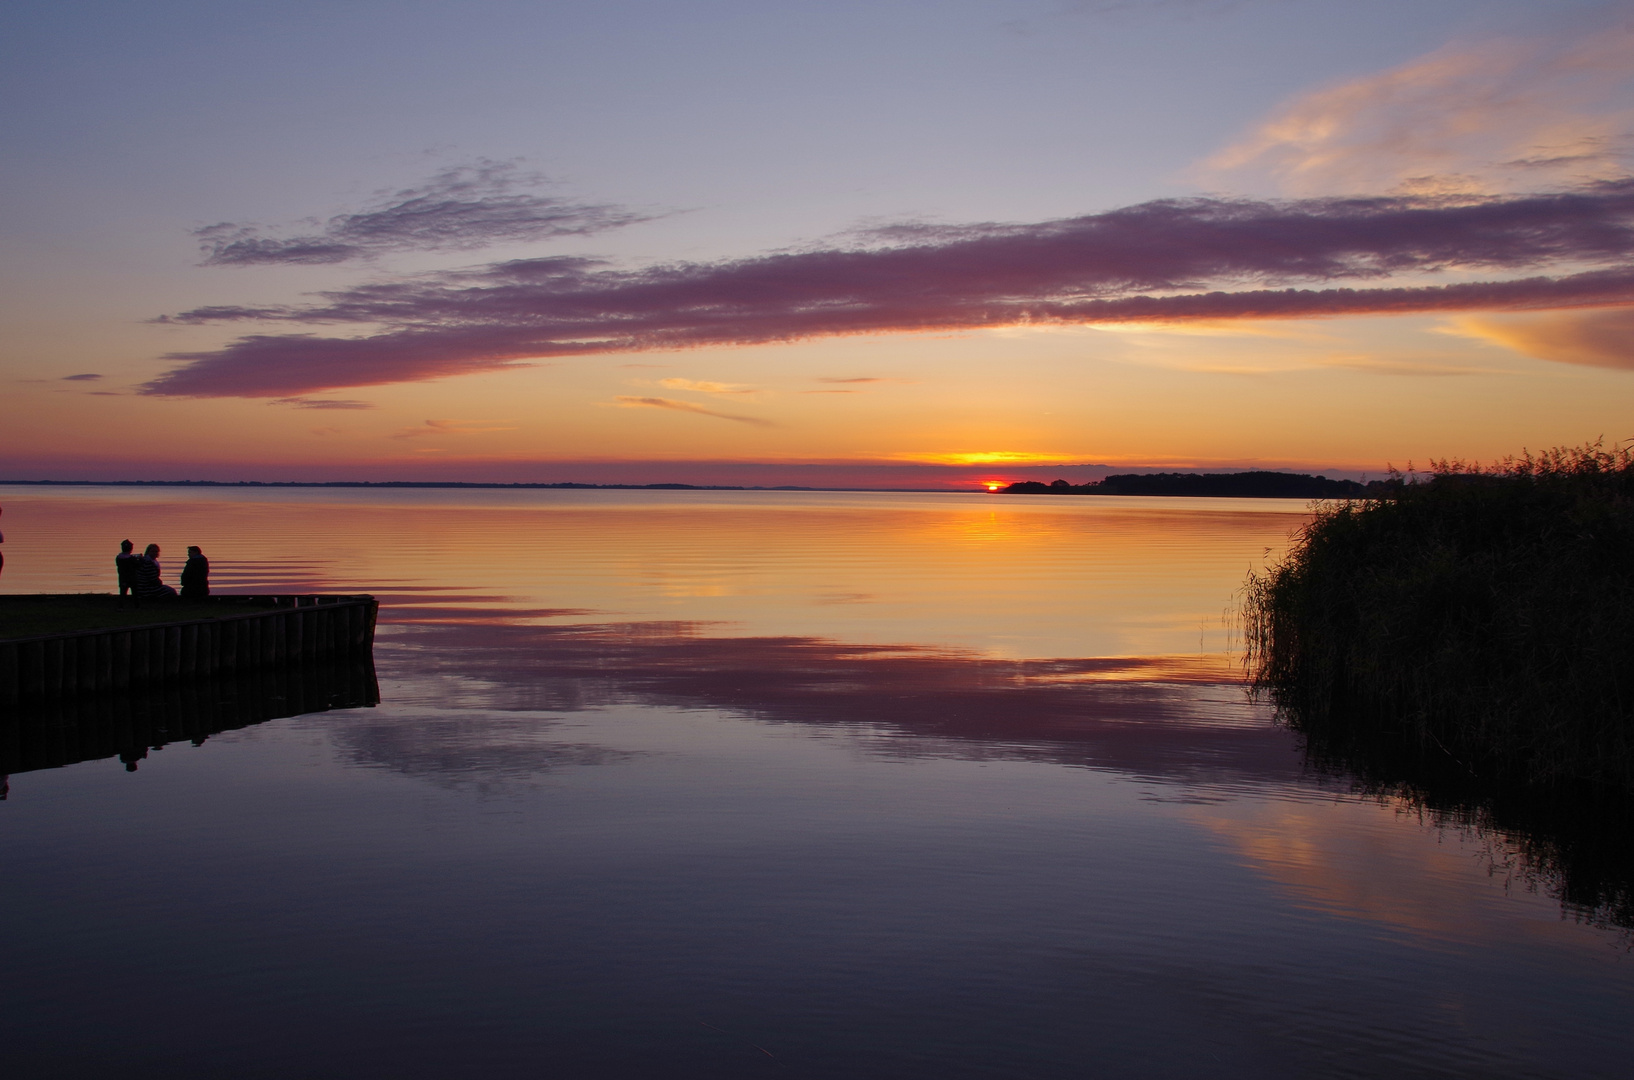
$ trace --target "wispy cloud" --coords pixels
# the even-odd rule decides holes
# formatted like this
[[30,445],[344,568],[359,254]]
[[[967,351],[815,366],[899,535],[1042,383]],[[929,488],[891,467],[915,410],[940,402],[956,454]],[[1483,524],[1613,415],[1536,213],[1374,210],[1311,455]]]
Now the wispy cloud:
[[287,405],[302,409],[323,410],[366,410],[376,408],[372,403],[354,399],[321,399],[295,396],[275,399],[268,403],[272,405]]
[[323,294],[319,302],[293,307],[209,307],[173,316],[172,323],[259,321],[384,327],[365,337],[327,337],[304,332],[248,335],[216,350],[170,354],[180,365],[142,387],[148,395],[276,397],[488,371],[550,357],[779,342],[822,336],[1048,325],[1573,308],[1634,304],[1634,179],[1551,193],[1471,198],[1410,196],[1266,201],[1207,198],[1161,200],[1094,215],[1030,224],[914,227],[911,242],[883,247],[821,249],[710,263],[678,263],[626,270],[579,258],[518,259],[472,270],[373,283]]
[[104,376],[96,373],[82,373],[63,377],[60,381],[81,382],[85,382],[101,380]]
[[1482,375],[1509,374],[1501,369],[1467,365],[1460,365],[1410,359],[1357,356],[1330,358],[1320,366],[1352,369],[1371,373],[1412,377],[1456,377]]
[[261,225],[225,222],[196,230],[207,265],[236,266],[271,264],[334,264],[407,250],[474,249],[498,243],[587,235],[646,220],[653,216],[616,206],[576,202],[527,190],[544,183],[540,176],[520,172],[515,164],[486,161],[442,170],[424,184],[382,195],[365,208],[312,223],[313,231],[283,236],[267,235]]
[[819,389],[798,391],[806,395],[847,395],[863,392],[856,387],[874,384],[902,381],[878,377],[817,377],[814,381],[826,384],[837,384],[846,388]]
[[772,427],[776,426],[772,421],[761,418],[727,413],[715,410],[690,402],[660,397],[620,396],[615,397],[614,404],[622,408],[651,408],[684,412],[763,427]]
[[756,388],[748,385],[696,380],[681,378],[667,378],[660,380],[660,385],[670,389],[721,395],[751,395],[759,392]]
[[506,421],[475,421],[444,419],[427,419],[423,424],[402,429],[392,434],[395,439],[412,439],[433,436],[451,436],[492,433],[517,430],[517,426]]
[[1331,85],[1294,97],[1251,133],[1207,160],[1197,173],[1204,183],[1295,194],[1415,192],[1509,192],[1627,177],[1634,152],[1634,32],[1619,25],[1576,40],[1501,40],[1450,46],[1394,68]]

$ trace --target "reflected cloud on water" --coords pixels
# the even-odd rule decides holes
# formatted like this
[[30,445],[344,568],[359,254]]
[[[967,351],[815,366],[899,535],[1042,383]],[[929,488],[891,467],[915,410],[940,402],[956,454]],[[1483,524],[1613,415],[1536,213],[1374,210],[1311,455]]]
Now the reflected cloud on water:
[[385,769],[452,788],[471,783],[481,786],[528,781],[565,767],[612,764],[640,756],[640,752],[582,742],[562,741],[558,720],[527,713],[421,711],[399,708],[384,716],[360,716],[330,728],[333,742],[355,765]]
[[[341,738],[357,762],[450,781],[519,779],[571,764],[605,764],[622,752],[554,740],[555,715],[632,705],[721,712],[760,722],[844,734],[870,753],[892,757],[1030,761],[1097,769],[1155,785],[1150,800],[1211,807],[1198,820],[1246,863],[1317,906],[1448,939],[1459,937],[1457,914],[1445,910],[1438,879],[1474,854],[1505,885],[1552,895],[1571,919],[1634,929],[1634,832],[1627,804],[1563,793],[1543,797],[1491,792],[1377,753],[1368,759],[1308,740],[1278,724],[1270,707],[1250,699],[1231,660],[1217,656],[1011,660],[959,649],[851,644],[814,637],[729,637],[713,624],[657,621],[544,626],[513,618],[483,620],[475,606],[434,611],[398,609],[376,648],[394,700],[439,716],[401,725],[387,717],[348,727]],[[1369,892],[1379,852],[1357,852],[1353,869],[1324,856],[1356,840],[1344,824],[1326,825],[1319,804],[1354,793],[1376,801],[1402,816],[1458,836],[1461,843],[1394,877],[1425,878],[1423,904]],[[1223,805],[1243,791],[1272,797],[1252,814]]]
[[45,734],[5,758],[21,769],[0,817],[9,936],[0,950],[7,1064],[44,1076],[71,1050],[101,1075],[145,1063],[166,1075],[788,1075],[905,1077],[1622,1075],[1633,986],[1622,937],[1560,918],[1550,890],[1572,898],[1594,831],[1527,832],[1510,816],[1461,825],[1388,776],[1315,752],[1245,693],[1217,616],[1248,565],[1304,518],[1303,509],[815,494],[291,492],[29,496],[35,539],[16,562],[42,592],[107,587],[109,529],[220,549],[224,588],[265,591],[370,591],[381,598],[380,704],[271,683],[223,692],[220,684],[35,717]]
[[[732,636],[719,624],[690,621],[553,623],[586,615],[580,610],[490,606],[505,598],[418,589],[389,607],[375,651],[389,706],[378,712],[361,711],[381,700],[373,662],[264,671],[146,693],[71,699],[0,718],[0,775],[115,757],[133,772],[151,750],[284,717],[357,710],[314,722],[351,765],[387,770],[447,788],[529,783],[565,769],[618,764],[655,751],[599,743],[572,714],[628,707],[711,711],[756,722],[845,737],[865,753],[884,758],[1035,762],[1098,770],[1151,786],[1145,799],[1177,805],[1240,860],[1303,904],[1439,940],[1458,940],[1467,928],[1442,880],[1465,872],[1472,853],[1505,886],[1552,895],[1571,919],[1634,929],[1634,817],[1627,802],[1561,792],[1539,796],[1492,790],[1434,758],[1377,745],[1337,745],[1281,727],[1268,706],[1250,700],[1230,659],[1219,656],[1008,659],[957,648],[846,643],[817,637]],[[1460,841],[1448,847],[1379,849],[1328,809],[1355,793]],[[1379,892],[1380,873],[1394,884]]]
[[1248,701],[1224,658],[1199,657],[1008,660],[955,649],[851,644],[818,638],[722,636],[710,624],[654,621],[623,624],[533,625],[515,623],[401,624],[382,632],[376,651],[395,702],[442,709],[565,712],[629,705],[718,710],[764,722],[841,730],[888,754],[1006,758],[1110,769],[1136,776],[1202,786],[1287,781],[1300,775],[1300,758],[1288,734],[1272,726],[1268,710]]

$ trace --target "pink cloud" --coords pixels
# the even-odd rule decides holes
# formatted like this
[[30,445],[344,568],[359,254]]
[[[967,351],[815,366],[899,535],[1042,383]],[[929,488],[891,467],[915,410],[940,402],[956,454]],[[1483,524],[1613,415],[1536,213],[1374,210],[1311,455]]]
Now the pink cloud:
[[1256,129],[1203,164],[1198,177],[1205,183],[1258,186],[1269,181],[1275,189],[1295,194],[1331,191],[1510,191],[1626,177],[1632,162],[1630,92],[1634,87],[1634,34],[1604,28],[1577,37],[1538,36],[1451,45],[1399,66],[1298,94]]
[[[1026,225],[908,226],[877,233],[884,246],[825,249],[712,263],[679,263],[622,271],[588,259],[554,258],[497,263],[478,270],[370,284],[323,294],[319,302],[295,307],[210,307],[173,316],[169,322],[257,321],[385,327],[369,336],[329,337],[307,333],[251,334],[214,351],[171,354],[181,364],[142,388],[157,395],[294,397],[321,390],[427,379],[499,369],[546,357],[768,343],[831,335],[971,329],[1037,323],[1300,317],[1436,311],[1509,311],[1634,304],[1634,180],[1558,193],[1472,199],[1393,197],[1265,202],[1217,199],[1163,200],[1084,217]],[[1494,280],[1453,284],[1390,284],[1392,278],[1438,272],[1485,273]]]

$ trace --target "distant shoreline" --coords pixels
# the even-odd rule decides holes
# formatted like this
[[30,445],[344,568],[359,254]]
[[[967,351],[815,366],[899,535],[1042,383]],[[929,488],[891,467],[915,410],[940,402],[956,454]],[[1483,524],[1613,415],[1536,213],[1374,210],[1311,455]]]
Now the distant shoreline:
[[1059,479],[1048,485],[1037,481],[1016,482],[1003,489],[1003,493],[1062,496],[1101,495],[1106,496],[1335,499],[1380,497],[1391,493],[1393,481],[1374,481],[1368,484],[1316,475],[1257,470],[1226,473],[1187,473],[1113,474],[1098,482],[1074,485]]
[[196,487],[281,487],[385,488],[565,489],[762,491],[869,490],[874,489],[823,489],[799,486],[698,485],[677,483],[633,484],[597,484],[570,482],[541,483],[535,482],[375,481],[225,481],[203,480],[0,480],[0,486],[173,486]]
[[[803,484],[756,485],[740,484],[579,484],[565,481],[554,484],[507,484],[477,480],[0,480],[0,487],[238,487],[326,487],[330,489],[457,490],[586,490],[590,492],[873,492],[909,495],[1090,495],[1170,495],[1183,498],[1253,497],[1257,498],[1355,497],[1364,487],[1349,480],[1329,480],[1295,472],[1240,474],[1233,472],[1207,472],[1203,474],[1180,474],[1191,480],[1204,480],[1204,485],[1164,482],[1177,474],[1154,474],[1157,485],[1144,484],[1120,485],[1117,480],[1140,480],[1146,477],[1106,477],[1111,483],[1068,485],[1058,480],[1053,486],[1026,479],[996,490],[989,487],[811,487]],[[1246,476],[1284,478],[1283,484],[1253,484],[1253,490],[1221,490],[1219,482]],[[1309,489],[1313,479],[1319,490]]]
[[[0,486],[250,488],[549,490],[688,491],[723,492],[821,492],[971,494],[1040,493],[1044,494],[1165,495],[1184,497],[1220,497],[1225,493],[1215,490],[1119,490],[1115,485],[1089,484],[1062,488],[1029,481],[1018,482],[1000,490],[976,485],[970,488],[941,488],[818,487],[802,485],[713,485],[674,483],[630,484],[602,484],[570,482],[356,481],[228,481],[202,480],[0,480]],[[1273,498],[1310,498],[1303,492],[1296,494],[1256,494],[1250,497]],[[1274,474],[1305,480],[1304,474]],[[1203,476],[1234,476],[1239,474],[1199,474]],[[1324,481],[1328,484],[1345,484],[1349,481]]]

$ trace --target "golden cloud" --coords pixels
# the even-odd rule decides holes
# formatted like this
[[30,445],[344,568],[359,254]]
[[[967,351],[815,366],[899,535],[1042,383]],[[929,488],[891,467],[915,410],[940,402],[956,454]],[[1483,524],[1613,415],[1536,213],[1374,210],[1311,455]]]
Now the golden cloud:
[[1585,366],[1634,371],[1634,308],[1606,310],[1554,313],[1524,316],[1467,316],[1453,320],[1450,332],[1496,344],[1527,356],[1549,361]]
[[757,388],[748,385],[677,378],[660,379],[660,385],[670,389],[722,395],[744,395],[758,393]]

